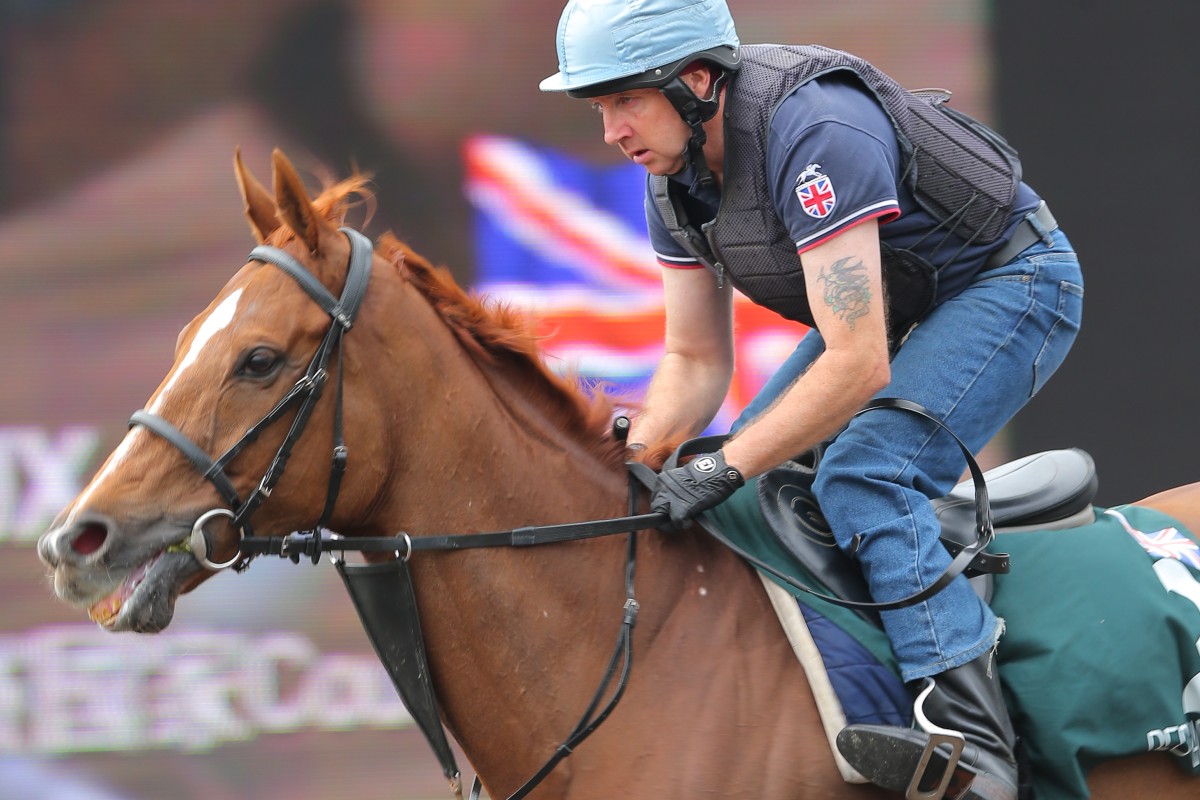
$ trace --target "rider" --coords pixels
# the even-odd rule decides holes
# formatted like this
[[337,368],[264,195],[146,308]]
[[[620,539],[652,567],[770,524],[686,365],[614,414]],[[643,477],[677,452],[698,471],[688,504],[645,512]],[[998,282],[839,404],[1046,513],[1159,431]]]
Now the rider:
[[[660,474],[651,502],[677,525],[724,500],[745,480],[825,442],[814,491],[841,548],[858,560],[877,603],[907,598],[933,583],[950,564],[929,499],[946,493],[962,473],[961,453],[951,439],[914,415],[879,412],[854,416],[874,396],[895,396],[924,405],[977,451],[1037,392],[1065,357],[1079,330],[1083,291],[1078,259],[1043,201],[1022,180],[1017,155],[995,133],[944,106],[945,93],[911,94],[859,57],[815,46],[741,45],[724,0],[569,0],[556,30],[559,70],[539,87],[585,99],[601,118],[605,140],[647,170],[646,215],[650,238],[661,265],[666,309],[665,351],[628,440],[640,444],[678,433],[697,434],[710,422],[727,393],[733,367],[732,290],[812,328],[734,425],[735,434],[719,451]],[[1014,738],[992,658],[1004,626],[961,576],[927,602],[881,614],[904,678],[916,690],[935,680],[921,710],[934,724],[963,733],[967,745],[953,776],[951,794],[987,799],[1016,797]],[[916,730],[852,725],[838,737],[841,752],[865,777],[894,790],[908,787],[929,736]]]

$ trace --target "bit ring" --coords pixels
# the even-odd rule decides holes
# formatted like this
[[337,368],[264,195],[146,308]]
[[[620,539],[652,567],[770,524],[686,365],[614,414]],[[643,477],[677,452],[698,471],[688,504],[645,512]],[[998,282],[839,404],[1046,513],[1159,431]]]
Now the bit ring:
[[[204,530],[204,525],[212,519],[219,517],[226,517],[233,521],[236,517],[233,512],[224,508],[214,508],[200,516],[194,523],[189,539],[189,545],[193,555],[202,566],[213,571],[219,571],[230,567],[237,563],[243,556],[240,547],[233,557],[224,562],[213,562],[208,558],[209,552],[208,542]],[[244,531],[239,527],[239,542],[245,537]]]

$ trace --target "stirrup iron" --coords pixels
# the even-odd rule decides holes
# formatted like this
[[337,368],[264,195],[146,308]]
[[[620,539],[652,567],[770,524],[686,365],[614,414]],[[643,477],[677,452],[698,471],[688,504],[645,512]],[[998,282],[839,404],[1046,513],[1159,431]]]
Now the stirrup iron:
[[[906,800],[943,800],[945,792],[957,767],[964,748],[965,740],[962,733],[938,726],[928,719],[923,710],[923,704],[926,698],[935,688],[935,681],[930,677],[926,686],[919,694],[914,703],[914,717],[917,723],[929,736],[905,795]],[[946,765],[938,786],[928,791],[920,789],[920,785],[936,749],[944,745],[949,747],[950,752],[942,755],[946,758]]]

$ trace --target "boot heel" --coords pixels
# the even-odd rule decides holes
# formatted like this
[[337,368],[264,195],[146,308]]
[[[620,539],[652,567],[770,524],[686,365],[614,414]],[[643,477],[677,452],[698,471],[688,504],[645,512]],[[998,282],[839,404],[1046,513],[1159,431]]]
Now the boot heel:
[[1017,800],[1019,777],[1013,750],[1015,738],[989,654],[940,674],[920,691],[914,704],[914,718],[921,729],[852,724],[838,733],[836,744],[842,755],[861,775],[881,787],[906,794],[907,800]]

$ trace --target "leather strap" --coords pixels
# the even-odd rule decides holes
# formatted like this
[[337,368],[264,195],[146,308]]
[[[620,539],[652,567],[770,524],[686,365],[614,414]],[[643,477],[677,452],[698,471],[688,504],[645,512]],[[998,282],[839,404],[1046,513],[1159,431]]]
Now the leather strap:
[[1008,241],[989,256],[984,266],[984,271],[1009,263],[1022,252],[1058,228],[1058,223],[1043,200],[1036,210],[1021,221]]
[[[414,552],[505,546],[528,546],[590,538],[660,526],[669,519],[665,513],[653,513],[596,521],[529,527],[490,533],[411,537],[404,532],[394,536],[344,538],[315,531],[293,533],[283,537],[245,537],[241,542],[242,553],[276,555],[298,561],[301,556],[308,556],[316,564],[322,552],[394,552],[406,559]],[[698,526],[755,567],[772,575],[797,590],[835,605],[859,610],[886,611],[917,605],[935,595],[974,564],[982,572],[1008,571],[1008,554],[988,554],[985,549],[995,536],[984,475],[966,445],[947,427],[920,404],[897,398],[879,398],[868,403],[858,414],[880,409],[897,409],[922,416],[945,430],[958,444],[967,462],[975,488],[976,520],[976,540],[953,553],[951,564],[931,585],[907,598],[881,603],[848,600],[819,592],[754,556],[729,538],[703,514],[694,519]],[[728,437],[717,435],[697,438],[684,443],[668,460],[666,466],[676,466],[682,458],[719,448]],[[653,489],[658,474],[643,463],[628,463],[627,467],[632,477],[648,490]]]

